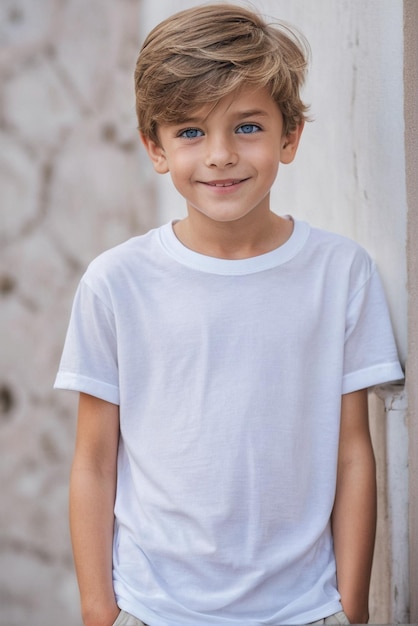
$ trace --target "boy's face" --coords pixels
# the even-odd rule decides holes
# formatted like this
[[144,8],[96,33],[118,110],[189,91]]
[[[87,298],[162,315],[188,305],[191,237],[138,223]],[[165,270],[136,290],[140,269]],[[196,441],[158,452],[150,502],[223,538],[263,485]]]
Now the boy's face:
[[174,185],[186,201],[189,215],[195,213],[217,222],[233,222],[255,212],[260,215],[270,210],[270,190],[278,171],[279,163],[290,163],[294,158],[303,126],[284,137],[282,114],[266,89],[253,89],[245,88],[222,99],[216,105],[208,104],[193,112],[187,121],[179,124],[161,125],[158,129],[160,145],[146,138],[142,139],[157,172],[162,173],[170,172]]

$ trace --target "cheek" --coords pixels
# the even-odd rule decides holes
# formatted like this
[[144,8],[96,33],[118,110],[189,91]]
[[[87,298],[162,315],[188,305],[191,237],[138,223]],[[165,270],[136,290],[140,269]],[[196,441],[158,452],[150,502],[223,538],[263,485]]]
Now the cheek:
[[173,178],[180,180],[188,178],[193,172],[198,161],[197,154],[196,156],[192,150],[181,150],[167,156],[167,160],[171,174],[172,173]]
[[280,161],[280,151],[278,147],[277,150],[275,149],[260,151],[257,162],[257,166],[260,173],[263,176],[267,179],[274,180],[277,175],[279,167]]
[[180,187],[185,185],[190,178],[188,173],[183,166],[180,170],[178,167],[172,166],[169,170],[172,181],[176,188]]
[[270,144],[254,144],[248,147],[243,154],[248,160],[261,169],[267,167],[268,169],[275,168],[279,162],[280,158],[280,145],[275,143]]

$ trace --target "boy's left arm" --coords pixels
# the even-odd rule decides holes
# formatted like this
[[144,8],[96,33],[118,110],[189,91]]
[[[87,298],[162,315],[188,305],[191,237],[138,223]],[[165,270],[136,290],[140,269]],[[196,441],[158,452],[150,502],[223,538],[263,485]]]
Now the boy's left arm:
[[369,618],[368,605],[369,589],[376,528],[376,468],[369,430],[367,389],[342,395],[341,418],[336,496],[332,516],[332,523],[337,572],[337,582],[344,611],[351,623],[367,623]]

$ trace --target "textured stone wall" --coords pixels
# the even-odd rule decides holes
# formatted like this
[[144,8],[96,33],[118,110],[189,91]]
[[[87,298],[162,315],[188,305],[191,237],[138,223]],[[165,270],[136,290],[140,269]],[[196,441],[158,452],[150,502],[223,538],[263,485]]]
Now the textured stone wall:
[[67,528],[67,482],[75,429],[75,398],[71,393],[51,391],[60,355],[74,291],[86,264],[101,251],[153,226],[153,199],[136,132],[132,74],[139,43],[140,0],[2,0],[0,4],[0,335],[0,623],[4,626],[75,626],[80,623],[78,601]]

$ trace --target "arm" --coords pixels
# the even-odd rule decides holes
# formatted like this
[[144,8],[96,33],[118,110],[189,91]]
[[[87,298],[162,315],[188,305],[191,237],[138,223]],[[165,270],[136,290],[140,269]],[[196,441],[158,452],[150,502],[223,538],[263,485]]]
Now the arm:
[[76,445],[70,480],[70,524],[74,558],[81,599],[82,615],[85,626],[111,626],[119,613],[113,590],[112,577],[112,547],[114,516],[113,512],[116,486],[116,465],[119,435],[119,407],[94,397],[84,394],[80,394]]
[[376,517],[376,473],[374,456],[370,437],[368,419],[367,390],[365,389],[342,396],[341,425],[339,448],[336,497],[332,517],[332,522],[337,572],[337,581],[344,611],[351,623],[367,623],[369,617],[368,608],[368,598],[375,537]]

